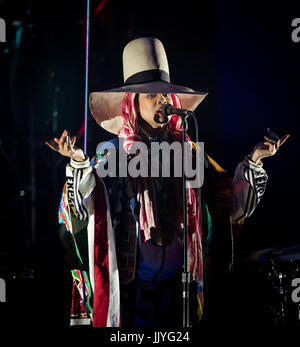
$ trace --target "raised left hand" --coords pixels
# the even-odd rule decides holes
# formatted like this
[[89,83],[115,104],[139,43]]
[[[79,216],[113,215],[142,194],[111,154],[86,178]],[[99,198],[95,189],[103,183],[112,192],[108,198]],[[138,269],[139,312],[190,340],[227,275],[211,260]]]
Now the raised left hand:
[[290,136],[291,135],[286,135],[281,138],[281,139],[276,142],[278,143],[274,143],[267,141],[263,141],[256,145],[253,150],[250,156],[250,158],[253,162],[257,164],[260,163],[261,159],[267,157],[272,156],[277,152],[279,148]]

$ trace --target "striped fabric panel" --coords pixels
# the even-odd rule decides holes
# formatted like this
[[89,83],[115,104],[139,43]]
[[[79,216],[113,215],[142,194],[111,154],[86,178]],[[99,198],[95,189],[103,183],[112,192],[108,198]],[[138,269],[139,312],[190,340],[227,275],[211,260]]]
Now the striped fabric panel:
[[80,220],[86,220],[88,216],[87,210],[86,209],[83,203],[83,198],[79,190],[79,185],[82,178],[83,173],[83,169],[74,169],[73,174],[73,181],[74,189],[73,200],[77,213],[78,211],[78,217],[76,217]]
[[249,185],[248,189],[246,206],[244,212],[244,213],[241,217],[241,218],[245,218],[251,216],[254,211],[256,207],[261,200],[266,188],[266,184],[268,179],[267,173],[254,170],[245,165],[244,170],[244,176]]

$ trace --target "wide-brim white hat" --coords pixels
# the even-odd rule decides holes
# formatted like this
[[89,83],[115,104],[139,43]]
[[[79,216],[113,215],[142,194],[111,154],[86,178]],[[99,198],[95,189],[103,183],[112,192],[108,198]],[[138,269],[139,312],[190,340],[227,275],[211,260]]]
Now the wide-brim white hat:
[[208,93],[194,90],[185,86],[171,84],[170,80],[167,56],[161,41],[156,38],[150,37],[144,37],[133,40],[126,45],[123,51],[123,73],[124,85],[118,88],[97,92],[90,93],[89,100],[89,104],[90,110],[97,123],[106,130],[112,133],[117,134],[124,124],[121,115],[124,96],[126,92],[135,93],[173,93],[178,94],[184,109],[194,111]]

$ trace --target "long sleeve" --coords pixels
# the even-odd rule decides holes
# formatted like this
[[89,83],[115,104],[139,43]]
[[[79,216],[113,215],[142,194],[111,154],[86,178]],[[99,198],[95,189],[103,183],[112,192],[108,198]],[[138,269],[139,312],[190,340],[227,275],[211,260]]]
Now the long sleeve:
[[91,194],[96,184],[95,178],[93,172],[93,168],[88,157],[85,161],[81,162],[77,162],[71,159],[69,164],[66,167],[66,181],[68,189],[69,197],[73,204],[72,209],[76,217],[80,220],[86,220],[88,217],[88,212],[91,198]]
[[265,191],[268,178],[266,171],[263,169],[262,164],[256,164],[253,162],[246,156],[244,160],[237,166],[233,180],[233,211],[232,216],[233,220],[237,220],[248,217],[253,213],[256,207],[260,201]]

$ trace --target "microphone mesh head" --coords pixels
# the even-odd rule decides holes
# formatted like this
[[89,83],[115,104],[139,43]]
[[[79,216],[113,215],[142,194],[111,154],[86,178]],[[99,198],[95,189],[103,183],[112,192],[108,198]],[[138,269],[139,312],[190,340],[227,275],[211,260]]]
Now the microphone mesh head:
[[167,116],[173,114],[172,109],[172,105],[170,104],[166,104],[162,106],[159,111],[160,112],[165,116]]

